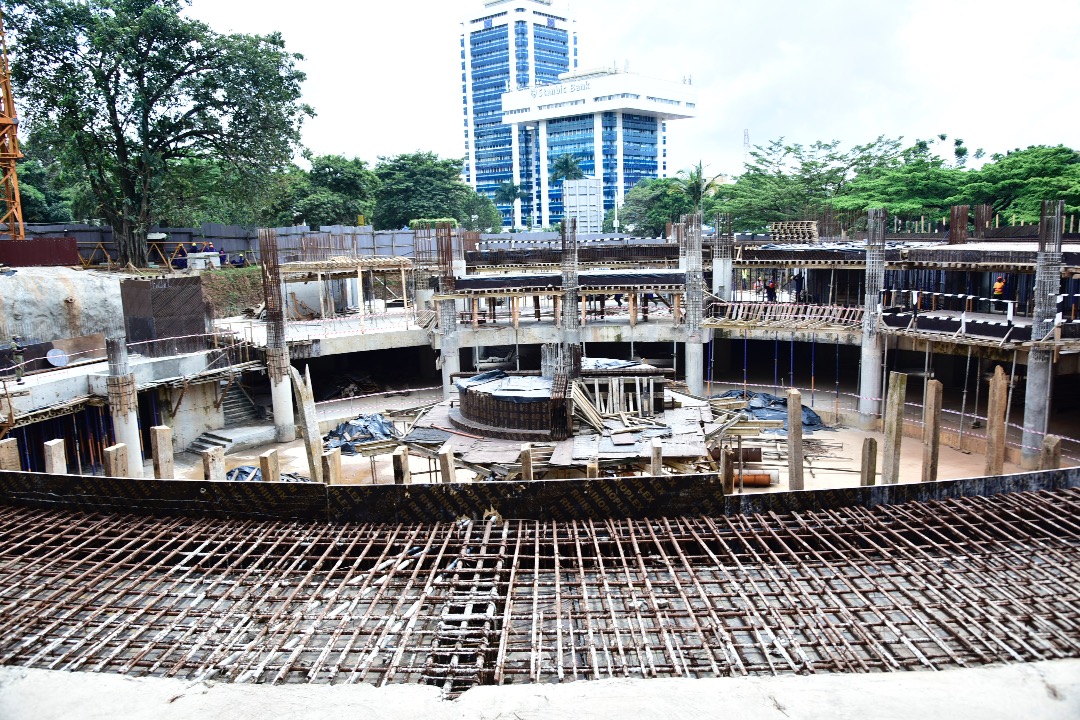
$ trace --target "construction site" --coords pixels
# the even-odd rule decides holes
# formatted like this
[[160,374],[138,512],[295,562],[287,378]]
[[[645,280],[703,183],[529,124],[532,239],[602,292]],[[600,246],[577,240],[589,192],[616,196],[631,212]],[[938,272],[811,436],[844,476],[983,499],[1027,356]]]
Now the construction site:
[[[440,224],[389,244],[366,228],[262,230],[256,252],[263,279],[263,301],[240,316],[215,320],[207,311],[197,270],[134,278],[100,268],[74,271],[107,277],[124,320],[77,337],[26,337],[21,372],[4,376],[0,484],[4,586],[0,663],[16,668],[106,673],[198,683],[424,686],[453,701],[474,688],[593,681],[887,673],[1067,661],[1078,656],[1080,446],[1074,438],[1080,244],[1072,245],[1060,204],[1048,202],[1040,226],[992,229],[978,210],[973,238],[886,235],[884,213],[872,211],[864,237],[825,237],[815,222],[777,225],[765,240],[703,233],[700,216],[687,216],[663,238],[578,237],[572,220],[559,236],[480,236]],[[754,292],[758,277],[783,281],[776,302]],[[1007,300],[994,300],[987,288],[1004,274],[1012,285]],[[954,228],[970,225],[959,207]]]
[[[766,235],[737,235],[730,216],[683,215],[656,238],[579,231],[572,216],[555,232],[481,234],[434,221],[411,230],[376,231],[371,227],[193,228],[151,233],[148,270],[116,262],[117,246],[98,226],[24,227],[14,162],[20,157],[5,49],[0,76],[0,184],[5,200],[0,250],[0,717],[323,717],[341,712],[382,717],[697,717],[729,712],[768,717],[1078,717],[1080,704],[1080,237],[1061,200],[1045,200],[1038,225],[1003,225],[989,205],[957,206],[939,223],[901,228],[882,211],[773,223]],[[258,277],[257,297],[241,307],[224,274],[232,256]]]

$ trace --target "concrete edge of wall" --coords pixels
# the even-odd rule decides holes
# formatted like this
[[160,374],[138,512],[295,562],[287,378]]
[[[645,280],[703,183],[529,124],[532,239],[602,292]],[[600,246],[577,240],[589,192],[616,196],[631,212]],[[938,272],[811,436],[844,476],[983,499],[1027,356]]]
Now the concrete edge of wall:
[[518,482],[420,485],[334,486],[301,483],[221,482],[111,478],[0,471],[0,504],[86,512],[267,520],[418,523],[495,518],[558,521],[748,514],[786,513],[945,500],[962,497],[1080,488],[1080,467],[1060,470],[910,484],[724,496],[716,474]]

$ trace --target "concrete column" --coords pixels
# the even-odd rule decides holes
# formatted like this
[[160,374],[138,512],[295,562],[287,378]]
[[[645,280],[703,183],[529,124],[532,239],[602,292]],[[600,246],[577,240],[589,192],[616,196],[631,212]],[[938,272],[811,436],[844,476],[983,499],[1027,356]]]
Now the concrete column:
[[867,243],[862,347],[860,369],[860,385],[859,412],[866,420],[881,413],[883,338],[876,330],[880,318],[879,305],[880,293],[883,287],[885,266],[884,241],[885,237],[885,210],[869,210],[868,219],[869,236]]
[[624,143],[623,113],[617,111],[616,119],[616,205],[620,206],[624,203],[625,193]]
[[736,462],[734,451],[729,448],[724,448],[721,454],[721,459],[720,474],[722,481],[723,493],[726,495],[734,494],[734,470]]
[[289,364],[288,349],[267,348],[267,366],[277,365],[281,368],[278,379],[274,377],[275,373],[271,372],[271,386],[272,408],[277,442],[293,442],[296,438],[296,423],[293,402],[293,391],[290,377],[287,371]]
[[[510,125],[511,135],[512,177],[512,181],[516,187],[521,184],[520,165],[520,141],[521,127],[519,123],[514,123]],[[515,199],[512,206],[511,220],[513,228],[520,228],[522,224],[521,200]]]
[[[1044,201],[1041,214],[1035,283],[1033,294],[1034,306],[1032,329],[1032,341],[1037,342],[1053,337],[1058,315],[1057,299],[1060,292],[1063,261],[1061,253],[1064,217],[1064,203],[1060,201]],[[1050,347],[1035,344],[1030,350],[1028,358],[1021,452],[1021,464],[1026,469],[1033,469],[1039,462],[1041,449],[1048,427],[1053,378],[1053,354]]]
[[999,364],[995,369],[990,385],[988,402],[986,441],[987,450],[984,476],[1002,475],[1005,456],[1005,444],[1006,432],[1005,417],[1007,406],[1008,381],[1003,368]]
[[444,450],[439,453],[439,459],[441,479],[444,484],[455,482],[455,459],[452,450]]
[[657,438],[653,438],[650,448],[650,473],[654,476],[659,476],[663,475],[662,446],[660,440]]
[[593,457],[588,462],[586,468],[586,474],[587,478],[594,479],[599,477],[599,461],[597,457]]
[[343,484],[342,469],[342,458],[340,448],[335,448],[322,454],[322,463],[324,482],[328,485],[339,485]]
[[224,448],[220,447],[215,447],[201,452],[204,480],[213,481],[226,481],[226,470]]
[[938,470],[943,389],[942,383],[937,380],[932,380],[927,383],[923,415],[923,453],[922,482],[937,481]]
[[860,486],[873,486],[876,480],[877,452],[877,441],[873,438],[864,438],[862,453],[862,458],[860,474]]
[[521,446],[519,456],[521,467],[521,478],[525,481],[531,481],[535,479],[533,470],[532,451],[531,444],[526,443]]
[[104,449],[104,475],[107,477],[117,478],[125,476],[128,468],[128,449],[126,445],[122,444],[117,444]]
[[459,342],[456,330],[457,316],[456,318],[457,307],[454,300],[442,300],[438,302],[439,320],[439,326],[441,338],[441,364],[444,399],[450,399],[452,388],[452,376],[460,371],[460,355]]
[[788,416],[787,445],[789,484],[789,490],[804,490],[804,470],[801,392],[789,388],[787,395],[787,402]]
[[151,437],[151,444],[154,472],[154,477],[158,479],[175,479],[174,460],[174,454],[171,428],[167,426],[155,426],[150,429]]
[[65,444],[64,439],[55,439],[44,443],[45,469],[45,473],[62,475],[67,474],[68,469]]
[[280,466],[278,451],[272,449],[263,453],[259,456],[262,481],[267,482],[280,482],[281,479]]
[[393,451],[392,457],[394,478],[395,485],[411,484],[411,472],[409,464],[409,454],[407,446],[400,446]]
[[549,172],[550,164],[548,157],[548,143],[547,120],[540,120],[538,124],[539,156],[538,161],[540,172],[540,225],[545,228],[550,226]]
[[7,438],[0,441],[0,470],[7,471],[21,471],[22,469],[17,438]]
[[686,381],[690,394],[700,396],[705,394],[703,363],[704,353],[704,345],[700,342],[693,342],[687,341],[685,345],[685,365]]
[[109,375],[106,379],[108,400],[115,442],[127,446],[127,467],[122,476],[136,478],[142,477],[142,465],[141,438],[139,428],[137,393],[134,375],[130,372],[125,336],[106,338],[106,349],[109,367]]
[[1040,456],[1039,470],[1055,470],[1061,468],[1061,438],[1053,435],[1047,435],[1044,440]]
[[899,480],[901,443],[903,431],[903,416],[906,394],[907,374],[892,372],[890,376],[888,394],[884,422],[884,453],[882,473],[883,484],[897,484]]

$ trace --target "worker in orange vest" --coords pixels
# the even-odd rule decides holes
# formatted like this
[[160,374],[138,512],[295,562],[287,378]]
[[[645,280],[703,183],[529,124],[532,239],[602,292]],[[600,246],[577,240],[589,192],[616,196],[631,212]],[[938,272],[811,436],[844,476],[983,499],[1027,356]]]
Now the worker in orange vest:
[[1003,277],[999,276],[993,286],[993,297],[995,309],[1005,312],[1005,305],[1004,301],[1005,295],[1005,288],[1006,284]]

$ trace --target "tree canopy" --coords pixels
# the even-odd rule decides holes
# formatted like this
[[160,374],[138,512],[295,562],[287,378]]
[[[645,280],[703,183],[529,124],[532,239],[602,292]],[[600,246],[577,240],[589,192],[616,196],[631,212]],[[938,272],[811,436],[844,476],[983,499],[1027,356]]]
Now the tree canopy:
[[374,214],[376,197],[380,183],[376,173],[369,169],[366,162],[357,158],[350,160],[338,155],[326,155],[312,158],[311,169],[306,176],[306,182],[300,187],[294,210],[296,221],[314,227],[329,225],[356,225],[361,214],[367,222]]
[[565,180],[576,180],[583,179],[585,175],[579,164],[578,158],[570,152],[557,157],[552,162],[549,171],[549,182],[554,183]]
[[695,212],[694,200],[686,193],[684,187],[678,180],[670,178],[642,180],[627,193],[620,215],[620,220],[624,226],[632,227],[635,234],[652,237],[663,236],[668,222],[678,222],[681,216]]
[[211,161],[228,165],[231,172],[252,174],[286,166],[298,145],[301,122],[313,112],[300,102],[300,85],[305,76],[295,66],[300,56],[286,52],[280,35],[217,34],[203,23],[182,16],[183,0],[22,0],[7,11],[6,19],[14,41],[11,46],[13,78],[20,88],[28,126],[52,146],[59,161],[85,178],[102,217],[112,226],[122,261],[144,266],[147,259],[146,233],[154,222],[158,195],[176,167],[195,161]]

